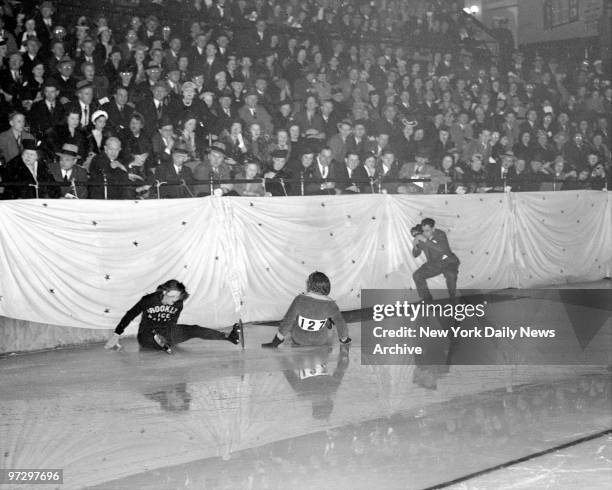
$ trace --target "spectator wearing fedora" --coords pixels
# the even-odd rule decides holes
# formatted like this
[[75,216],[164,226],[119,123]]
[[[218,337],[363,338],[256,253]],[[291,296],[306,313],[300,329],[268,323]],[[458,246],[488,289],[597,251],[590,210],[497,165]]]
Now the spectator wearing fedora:
[[171,161],[165,161],[156,168],[154,181],[160,184],[159,190],[161,198],[183,198],[195,196],[192,189],[194,178],[192,171],[188,166],[184,165],[189,158],[189,150],[183,142],[179,142],[173,146],[171,153]]
[[280,179],[288,179],[292,177],[291,173],[287,166],[288,151],[284,150],[280,150],[276,149],[271,155],[272,162],[264,172],[264,178],[269,179],[274,179],[277,181],[267,183],[266,190],[268,192],[273,196],[285,196],[289,195],[290,187],[289,183],[286,183]]
[[[52,198],[58,196],[58,189],[47,185],[55,181],[48,168],[44,160],[40,158],[37,142],[32,139],[25,139],[22,143],[22,149],[20,153],[5,164],[1,169],[1,179],[3,184],[19,184],[4,187],[3,199],[15,199]],[[36,186],[38,186],[38,195],[37,197]]]
[[57,64],[57,74],[53,76],[53,78],[58,87],[60,93],[59,96],[60,103],[66,104],[72,100],[75,96],[78,81],[74,74],[75,62],[68,56],[63,56]]
[[84,199],[88,197],[87,183],[88,179],[88,173],[84,168],[77,164],[79,157],[78,146],[67,143],[62,146],[61,150],[55,153],[60,158],[52,161],[49,165],[49,170],[56,182],[65,183],[59,189],[58,197],[63,198],[77,198]]
[[152,137],[156,133],[162,118],[171,122],[167,98],[168,92],[166,84],[162,82],[157,82],[152,90],[152,97],[147,97],[136,104],[136,111],[143,116],[145,124],[145,133]]
[[[226,156],[225,149],[221,147],[220,142],[208,148],[207,157],[194,168],[193,173],[194,178],[198,181],[210,181],[231,180],[232,168],[225,162]],[[233,189],[233,184],[215,182],[213,185],[214,190],[218,189],[224,195],[237,195]],[[210,183],[199,183],[194,186],[194,191],[198,196],[211,195],[211,190]]]
[[43,1],[40,5],[38,11],[34,17],[38,39],[40,39],[41,44],[45,47],[49,46],[49,43],[53,36],[53,31],[56,25],[54,17],[55,11],[53,3],[49,1]]
[[92,116],[98,109],[98,103],[94,99],[94,91],[92,83],[86,80],[80,80],[76,86],[76,100],[70,103],[65,105],[65,109],[66,113],[71,112],[79,113],[79,123],[81,128],[87,128],[92,121]]

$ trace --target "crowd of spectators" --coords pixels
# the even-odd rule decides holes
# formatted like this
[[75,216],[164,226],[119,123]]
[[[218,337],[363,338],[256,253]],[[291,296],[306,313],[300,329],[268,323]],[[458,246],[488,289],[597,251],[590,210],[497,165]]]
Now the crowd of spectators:
[[461,14],[462,2],[377,0],[349,2],[337,0],[156,0],[137,7],[148,14],[124,18],[90,11],[72,21],[49,1],[0,2],[0,140],[0,175],[3,185],[2,198],[65,197],[118,199],[201,196],[216,193],[251,196],[365,193],[457,193],[610,188],[612,95],[609,60],[526,55],[515,48],[511,32],[500,22],[492,31],[499,40],[499,49],[484,57],[477,27]]

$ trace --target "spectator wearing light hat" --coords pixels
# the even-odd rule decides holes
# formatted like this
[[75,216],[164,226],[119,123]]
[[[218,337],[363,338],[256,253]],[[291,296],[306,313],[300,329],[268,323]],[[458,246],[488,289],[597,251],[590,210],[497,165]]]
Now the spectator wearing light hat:
[[87,140],[89,153],[99,154],[103,151],[105,140],[112,135],[111,129],[107,127],[108,113],[103,110],[98,110],[93,113],[90,126],[87,129]]
[[78,147],[66,142],[56,154],[60,159],[54,160],[49,164],[49,170],[56,182],[62,182],[66,184],[60,188],[59,197],[64,198],[78,198],[83,199],[87,198],[88,194],[87,186],[88,174],[84,168],[77,164],[79,158]]

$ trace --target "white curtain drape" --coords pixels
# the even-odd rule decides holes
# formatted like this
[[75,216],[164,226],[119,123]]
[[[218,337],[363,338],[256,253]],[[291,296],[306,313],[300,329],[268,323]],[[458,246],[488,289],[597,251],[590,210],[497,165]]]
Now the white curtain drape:
[[[449,196],[406,196],[386,195],[293,197],[283,198],[210,198],[154,201],[110,201],[30,200],[0,202],[0,316],[65,326],[107,329],[114,327],[125,311],[143,295],[171,277],[185,282],[191,294],[180,321],[216,327],[228,326],[237,319],[237,300],[243,300],[241,315],[246,322],[281,318],[294,294],[303,291],[307,275],[316,269],[325,272],[332,280],[332,295],[343,309],[359,308],[361,288],[413,288],[412,273],[424,260],[412,258],[410,228],[424,217],[432,217],[448,235],[451,246],[460,259],[459,288],[535,287],[540,285],[600,279],[610,275],[612,260],[612,200],[610,191],[556,192]],[[443,277],[431,279],[430,286],[444,288]]]

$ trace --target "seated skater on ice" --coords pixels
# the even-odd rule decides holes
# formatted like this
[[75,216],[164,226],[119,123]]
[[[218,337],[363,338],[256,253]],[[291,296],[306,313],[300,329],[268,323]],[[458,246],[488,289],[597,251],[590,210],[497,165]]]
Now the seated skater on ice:
[[127,311],[117,326],[112,336],[105,345],[106,350],[118,346],[119,337],[133,319],[142,314],[138,332],[137,339],[141,347],[157,350],[162,350],[172,355],[172,346],[193,338],[216,340],[225,340],[237,344],[239,340],[239,327],[236,323],[228,335],[220,331],[196,325],[176,324],[183,307],[183,303],[189,296],[183,283],[173,279],[158,286],[155,292],[142,297],[139,302]]
[[331,289],[330,281],[326,275],[320,272],[313,272],[307,279],[307,292],[299,295],[295,298],[281,322],[279,329],[272,342],[261,345],[265,348],[275,348],[282,343],[287,336],[291,337],[293,346],[314,346],[330,344],[331,339],[327,331],[335,325],[341,343],[347,344],[352,341],[348,336],[348,328],[337,305],[333,299],[328,296]]
[[427,279],[443,274],[445,278],[450,298],[455,298],[457,285],[458,269],[460,262],[456,255],[451,251],[446,234],[442,231],[435,228],[435,221],[430,218],[424,218],[420,224],[412,228],[411,232],[415,240],[412,254],[416,258],[424,251],[427,262],[414,272],[413,278],[420,298],[426,301],[432,301],[432,296],[427,284]]

